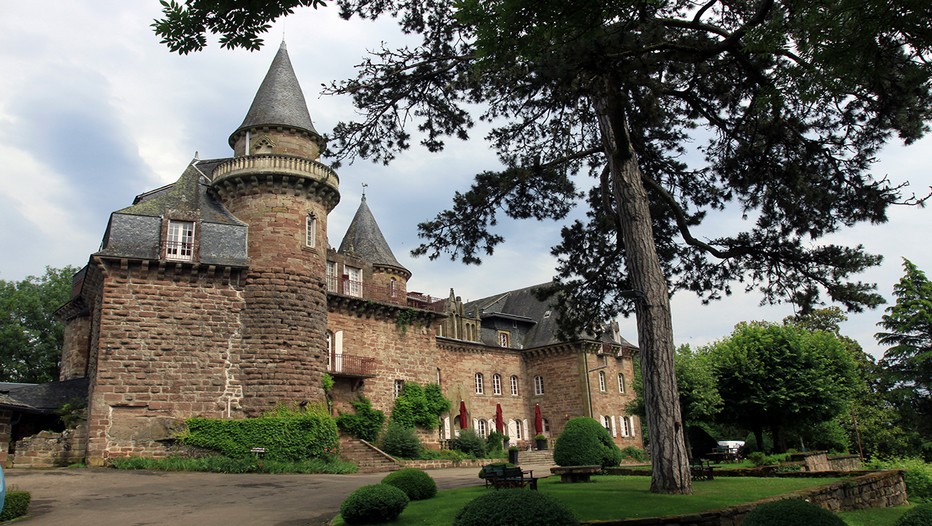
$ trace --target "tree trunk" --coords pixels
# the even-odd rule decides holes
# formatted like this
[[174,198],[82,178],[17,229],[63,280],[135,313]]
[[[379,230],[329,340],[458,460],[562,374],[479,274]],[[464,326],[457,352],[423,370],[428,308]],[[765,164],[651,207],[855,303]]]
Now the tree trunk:
[[755,425],[753,429],[758,451],[766,453],[763,440],[763,427],[760,425]]
[[610,172],[609,182],[618,216],[619,230],[626,252],[625,264],[630,284],[637,295],[636,312],[646,412],[650,434],[650,449],[653,466],[651,492],[691,494],[691,481],[688,456],[685,444],[674,366],[674,344],[668,288],[655,247],[648,197],[642,181],[637,158],[630,140],[625,110],[615,83],[607,79],[601,92],[593,95],[592,100],[598,115],[601,134]]

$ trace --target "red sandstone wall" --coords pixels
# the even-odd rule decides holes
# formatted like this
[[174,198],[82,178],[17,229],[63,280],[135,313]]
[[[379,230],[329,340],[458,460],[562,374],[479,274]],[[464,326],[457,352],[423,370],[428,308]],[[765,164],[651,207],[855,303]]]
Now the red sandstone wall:
[[59,380],[67,380],[86,377],[91,334],[91,316],[82,316],[68,320],[64,324],[64,337]]
[[[586,389],[582,372],[584,365],[581,355],[575,351],[553,351],[535,351],[527,358],[527,378],[525,382],[529,405],[532,409],[535,404],[540,404],[542,416],[549,421],[551,436],[558,436],[569,419],[589,414],[585,395]],[[544,377],[544,394],[535,396],[533,380],[538,374]]]
[[9,410],[0,410],[0,467],[8,467],[8,454],[12,431],[11,422],[12,412]]
[[145,269],[135,266],[124,268],[108,264],[100,304],[99,343],[96,350],[88,422],[89,443],[88,450],[89,462],[96,465],[110,457],[134,454],[161,454],[163,450],[158,440],[172,437],[181,419],[192,416],[242,416],[240,405],[245,392],[242,364],[242,317],[244,309],[244,295],[240,276],[209,273],[178,265]]
[[[614,419],[615,430],[614,437],[616,443],[622,448],[629,446],[642,447],[640,421],[638,417],[632,418],[635,424],[633,436],[623,437],[618,421],[618,417],[627,415],[626,405],[635,399],[635,395],[632,383],[634,378],[633,361],[631,357],[617,358],[611,353],[607,353],[601,356],[590,354],[588,358],[588,371],[605,364],[606,368],[588,373],[592,400],[592,417],[600,421],[602,416],[608,416]],[[617,376],[620,371],[625,377],[625,393],[619,393]],[[600,391],[599,379],[598,375],[599,371],[605,372],[606,380],[606,388],[605,392]]]

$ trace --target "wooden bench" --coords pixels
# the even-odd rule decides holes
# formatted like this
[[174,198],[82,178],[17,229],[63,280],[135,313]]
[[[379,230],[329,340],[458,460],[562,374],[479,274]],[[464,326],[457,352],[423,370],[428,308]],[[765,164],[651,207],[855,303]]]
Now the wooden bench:
[[486,487],[492,487],[496,489],[507,488],[517,488],[530,487],[531,490],[537,490],[537,482],[540,478],[534,478],[532,470],[523,470],[519,467],[513,467],[502,464],[490,464],[482,468],[479,475],[486,483]]
[[691,478],[693,481],[702,480],[714,480],[714,468],[709,461],[700,460],[690,464]]
[[587,466],[564,466],[551,468],[551,473],[561,476],[561,482],[568,483],[589,482],[591,475],[600,473],[602,470],[602,465],[591,465]]

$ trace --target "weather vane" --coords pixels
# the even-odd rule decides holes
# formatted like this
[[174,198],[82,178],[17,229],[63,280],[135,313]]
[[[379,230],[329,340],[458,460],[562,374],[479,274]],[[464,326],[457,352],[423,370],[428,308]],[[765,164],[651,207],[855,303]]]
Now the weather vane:
[[362,187],[362,200],[365,200],[365,190],[368,186],[369,185],[363,182],[364,183],[361,183]]

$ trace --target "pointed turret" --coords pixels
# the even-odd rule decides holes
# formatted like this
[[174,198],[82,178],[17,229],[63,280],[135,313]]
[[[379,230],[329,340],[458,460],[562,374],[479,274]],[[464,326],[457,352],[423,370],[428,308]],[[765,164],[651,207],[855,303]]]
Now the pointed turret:
[[368,262],[374,266],[391,267],[405,273],[410,277],[410,272],[398,262],[392,252],[363,196],[359,207],[343,239],[338,252],[345,255],[351,255]]
[[286,45],[283,41],[264,79],[242,124],[229,138],[229,143],[237,156],[263,154],[287,154],[311,158],[317,160],[324,141],[313,125],[304,96],[288,54]]

